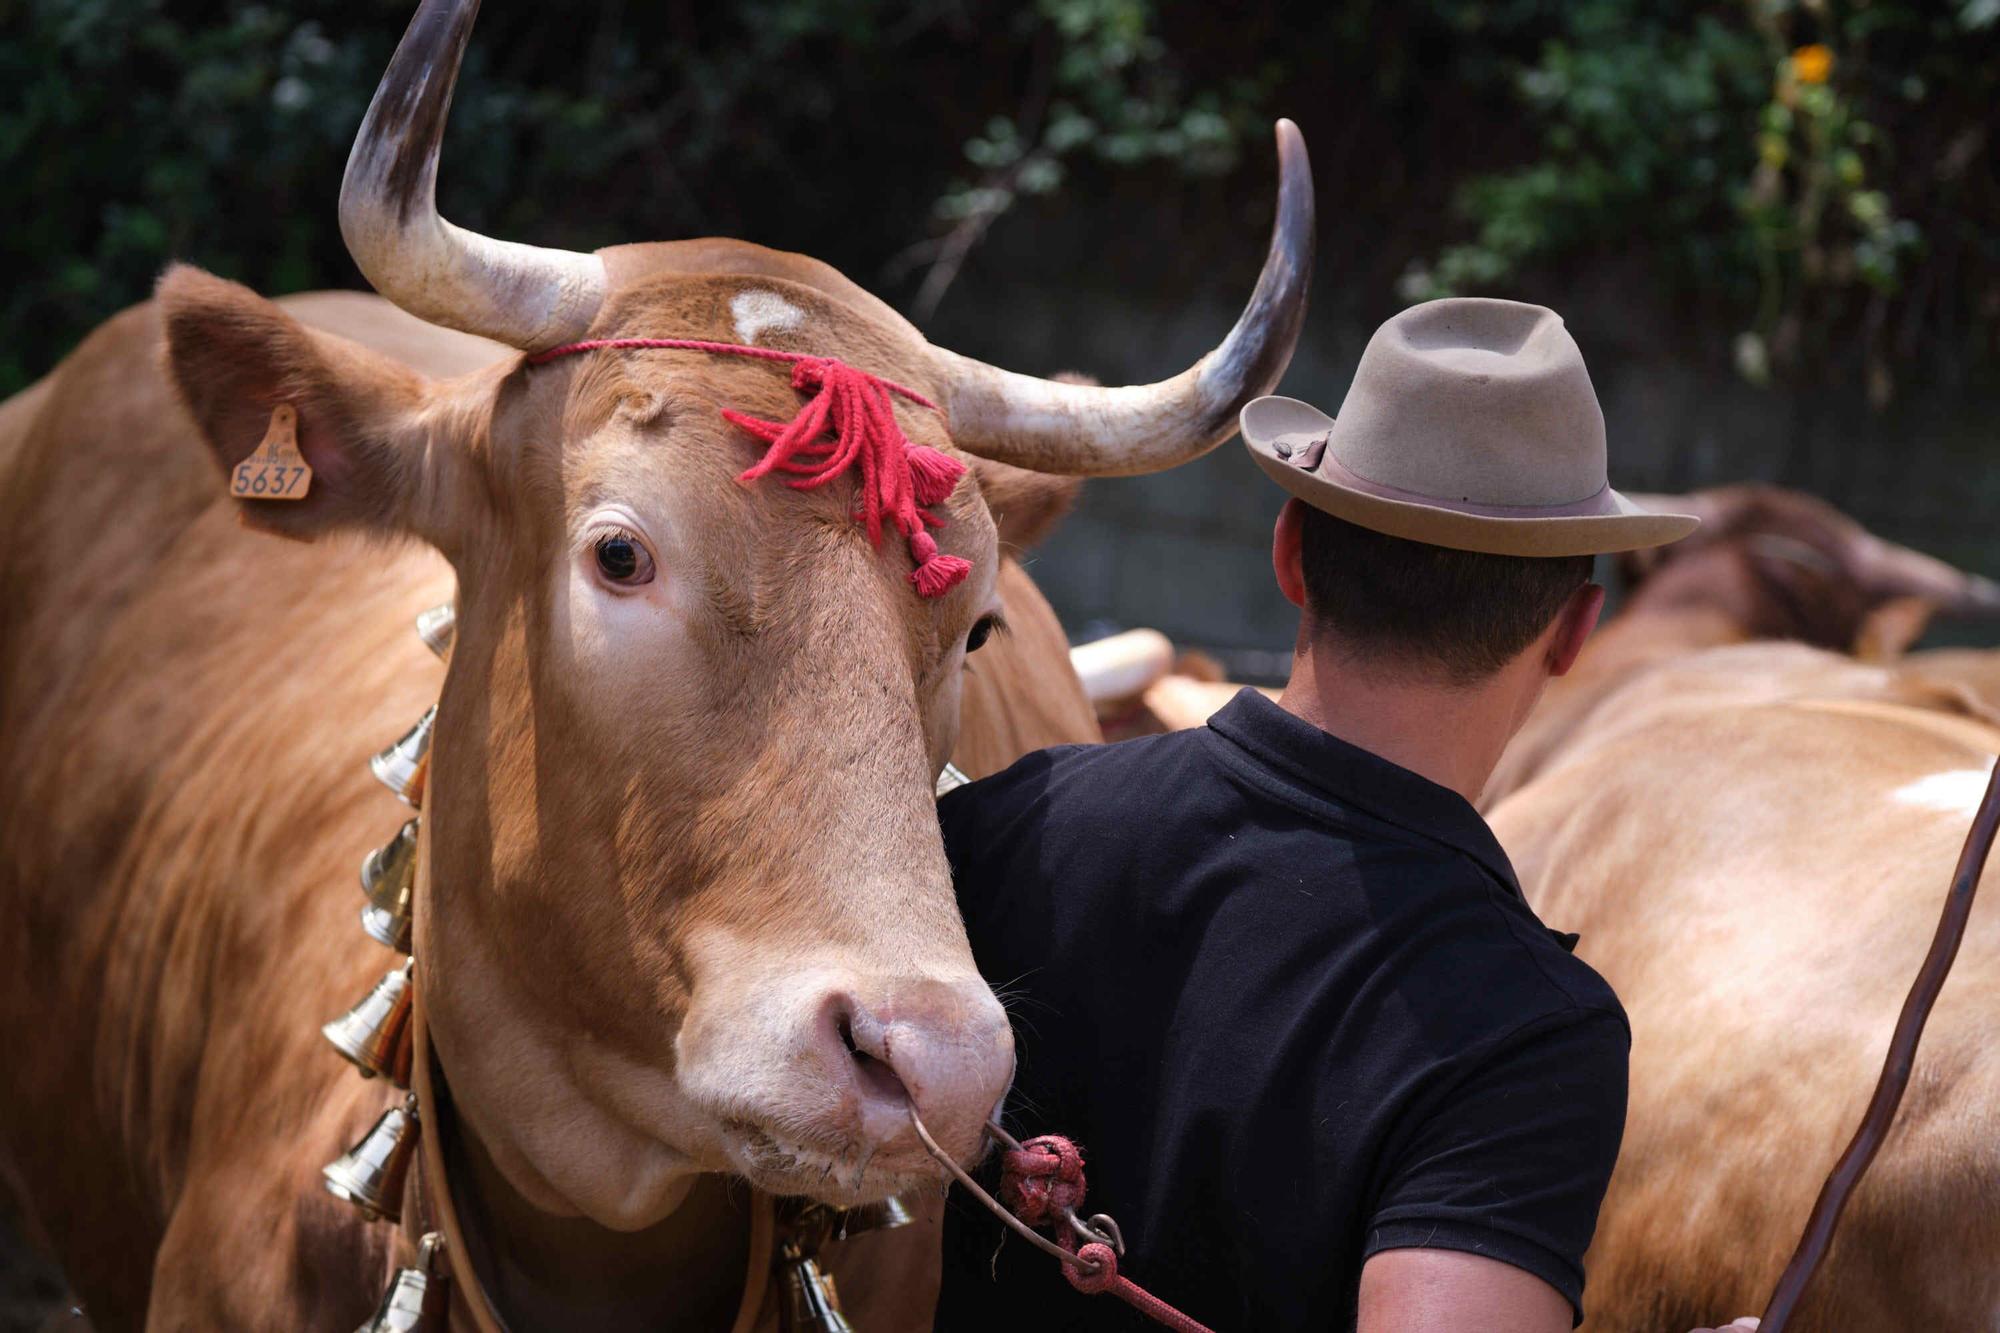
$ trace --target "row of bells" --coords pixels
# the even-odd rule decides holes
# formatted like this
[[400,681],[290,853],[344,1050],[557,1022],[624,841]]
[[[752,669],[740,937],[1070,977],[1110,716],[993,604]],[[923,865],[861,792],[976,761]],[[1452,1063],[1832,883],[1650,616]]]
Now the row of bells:
[[[384,975],[358,1004],[321,1028],[326,1040],[366,1078],[380,1078],[405,1093],[400,1103],[388,1109],[353,1147],[323,1169],[324,1187],[369,1219],[399,1224],[406,1182],[420,1140],[417,1097],[410,1092],[415,960],[407,958]],[[370,852],[361,865],[362,927],[373,940],[402,955],[411,953],[417,845],[421,815],[410,818],[388,843]],[[396,1271],[371,1318],[356,1333],[444,1333],[447,1321],[442,1235],[433,1231],[422,1238],[416,1263]],[[436,707],[432,707],[405,735],[368,761],[373,774],[411,807],[421,809]],[[416,630],[440,659],[449,651],[455,630],[454,608],[448,603],[420,614]]]
[[[385,1111],[358,1143],[322,1170],[327,1191],[356,1207],[365,1218],[401,1224],[401,1201],[420,1137],[417,1098],[409,1092],[412,1055],[411,1018],[414,993],[414,959],[387,972],[358,1004],[321,1028],[326,1040],[366,1078],[380,1078],[406,1093],[402,1103]],[[893,1198],[869,1207],[839,1211],[808,1204],[791,1209],[778,1251],[780,1328],[786,1333],[855,1333],[841,1310],[834,1279],[816,1260],[821,1244],[865,1231],[901,1227],[912,1220],[903,1205]],[[389,842],[369,853],[361,866],[362,929],[381,945],[406,956],[411,950],[419,814],[409,819]],[[441,1264],[443,1237],[433,1231],[422,1239],[418,1264],[397,1271],[372,1318],[356,1333],[442,1333],[445,1317]],[[369,760],[372,773],[409,806],[421,810],[436,708],[430,708],[405,735]],[[454,607],[446,603],[417,617],[417,633],[440,659],[448,653],[455,634]]]

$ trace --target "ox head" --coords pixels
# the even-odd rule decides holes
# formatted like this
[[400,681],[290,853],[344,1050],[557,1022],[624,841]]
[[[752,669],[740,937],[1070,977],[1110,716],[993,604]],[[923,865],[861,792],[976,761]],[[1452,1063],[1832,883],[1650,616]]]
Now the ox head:
[[[664,1216],[695,1171],[732,1171],[769,1190],[850,1203],[935,1177],[907,1127],[906,1096],[951,1152],[970,1158],[1012,1075],[1010,1028],[967,950],[934,817],[932,781],[955,743],[962,668],[997,616],[995,530],[975,476],[935,506],[938,542],[973,572],[942,597],[916,595],[906,543],[868,540],[846,480],[812,491],[737,479],[764,447],[720,413],[788,421],[800,406],[786,366],[685,351],[596,351],[539,364],[517,355],[464,378],[433,382],[349,343],[310,332],[243,288],[182,268],[160,287],[170,373],[225,469],[255,447],[276,403],[293,404],[313,489],[299,503],[244,502],[246,521],[297,538],[338,530],[431,543],[457,570],[458,628],[434,732],[417,937],[426,1012],[457,1106],[514,1188],[544,1209],[630,1229]],[[1017,376],[932,346],[888,308],[818,262],[725,240],[636,245],[577,255],[484,239],[438,217],[433,188],[446,110],[476,2],[425,0],[379,89],[350,159],[340,216],[351,251],[377,289],[408,312],[533,353],[579,337],[704,339],[830,356],[917,390],[941,410],[896,404],[910,439],[948,453],[1069,475],[1131,474],[1171,467],[1227,439],[1241,404],[1271,387],[1289,360],[1303,314],[1313,227],[1310,173],[1296,129],[1280,122],[1281,192],[1268,260],[1248,309],[1220,346],[1175,379],[1113,389]]]
[[1701,516],[1703,525],[1693,535],[1667,547],[1620,556],[1622,574],[1633,588],[1632,609],[1695,606],[1726,612],[1750,637],[1791,639],[1868,656],[1894,657],[1916,639],[1933,614],[1972,618],[2000,618],[2000,585],[1914,550],[1881,539],[1827,503],[1809,495],[1769,485],[1743,484],[1682,495],[1640,497],[1641,502]]

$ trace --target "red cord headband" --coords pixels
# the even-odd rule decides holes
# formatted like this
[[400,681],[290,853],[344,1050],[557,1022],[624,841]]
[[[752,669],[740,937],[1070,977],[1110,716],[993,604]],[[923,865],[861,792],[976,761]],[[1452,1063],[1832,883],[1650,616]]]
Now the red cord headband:
[[776,470],[796,476],[786,484],[807,491],[829,483],[859,463],[861,519],[873,544],[880,546],[885,516],[903,536],[917,565],[908,578],[922,597],[938,598],[967,577],[972,566],[965,558],[941,553],[928,529],[946,523],[928,509],[947,498],[966,469],[964,464],[936,449],[911,442],[898,425],[889,396],[891,392],[934,412],[942,409],[915,391],[829,357],[702,340],[625,338],[581,341],[536,354],[528,362],[538,365],[569,354],[606,349],[683,349],[793,364],[792,387],[811,396],[790,423],[768,421],[725,409],[722,417],[769,444],[764,457],[737,478],[746,485]]

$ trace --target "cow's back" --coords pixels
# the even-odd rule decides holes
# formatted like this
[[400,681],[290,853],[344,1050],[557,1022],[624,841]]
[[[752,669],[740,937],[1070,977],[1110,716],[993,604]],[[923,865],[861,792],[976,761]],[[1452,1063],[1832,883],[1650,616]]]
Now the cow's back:
[[1955,684],[1966,689],[1996,717],[2000,717],[2000,649],[1934,649],[1912,654],[1905,660],[1910,673],[1926,679]]
[[[46,379],[0,408],[0,846],[0,898],[16,927],[0,934],[0,1030],[13,1054],[0,1128],[38,1214],[102,1330],[137,1325],[149,1301],[144,1262],[157,1247],[247,1244],[240,1218],[253,1218],[282,1253],[311,1250],[339,1268],[363,1263],[367,1232],[315,1188],[316,1169],[382,1102],[318,1045],[317,1024],[349,1003],[390,960],[357,930],[354,873],[360,854],[395,831],[401,807],[366,775],[365,758],[434,700],[442,671],[409,631],[410,616],[450,594],[449,569],[418,547],[385,551],[342,539],[310,547],[253,533],[238,523],[220,473],[182,412],[160,366],[158,318],[147,304],[108,321]],[[462,336],[435,329],[433,346],[385,302],[339,294],[300,300],[301,317],[447,365],[468,360]],[[368,1275],[342,1284],[340,1307],[367,1300]],[[212,1265],[180,1274],[162,1262],[168,1281],[212,1281]],[[237,1169],[213,1157],[230,1140],[243,1149]],[[201,1294],[226,1327],[227,1297]]]
[[[1771,1288],[1831,1164],[1860,1119],[1905,992],[1922,959],[2000,733],[1963,716],[1850,699],[1725,706],[1636,728],[1539,779],[1503,801],[1490,816],[1541,916],[1582,936],[1579,951],[1614,984],[1633,1022],[1632,1098],[1625,1143],[1589,1258],[1591,1329],[1680,1331],[1757,1308]],[[1854,1203],[1798,1329],[1984,1328],[2000,1313],[2000,1277],[1987,1260],[2000,1246],[2000,1068],[1989,1041],[2000,995],[2000,875],[1995,872],[1931,1023],[1897,1130]]]

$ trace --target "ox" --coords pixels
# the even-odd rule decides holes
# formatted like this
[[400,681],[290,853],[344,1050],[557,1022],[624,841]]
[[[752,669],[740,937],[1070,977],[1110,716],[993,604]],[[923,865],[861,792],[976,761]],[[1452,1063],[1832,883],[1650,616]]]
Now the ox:
[[[1597,737],[1629,720],[1627,687],[1647,673],[1705,649],[1732,647],[1737,651],[1702,673],[1717,687],[1764,697],[1801,688],[1798,669],[1828,673],[1843,684],[1824,681],[1814,688],[1854,690],[1921,703],[1936,699],[1955,707],[1964,695],[1946,682],[1959,678],[1950,668],[1924,673],[1889,670],[1859,672],[1848,662],[1802,650],[1801,644],[1891,663],[1922,632],[1934,612],[1971,619],[2000,615],[2000,586],[1916,551],[1884,541],[1817,498],[1776,487],[1748,484],[1674,497],[1651,497],[1659,505],[1684,504],[1704,521],[1697,533],[1672,546],[1620,557],[1630,597],[1619,615],[1596,633],[1571,673],[1556,680],[1509,747],[1483,793],[1489,807],[1544,768],[1586,730]],[[1955,654],[1952,663],[1968,675],[1978,672],[1979,654],[1960,662]],[[1649,697],[1671,701],[1676,692],[1662,689]],[[1618,709],[1604,706],[1613,695],[1621,699]]]
[[[1582,935],[1579,951],[1613,983],[1635,1033],[1627,1136],[1589,1256],[1593,1329],[1674,1333],[1757,1307],[1776,1282],[1828,1168],[1861,1117],[1901,1002],[1928,943],[1956,856],[2000,742],[1999,719],[1957,684],[1767,636],[1788,634],[1832,645],[1862,641],[1888,652],[1920,622],[1907,599],[1969,613],[1994,609],[1992,585],[1873,538],[1816,501],[1749,487],[1692,498],[1710,524],[1686,551],[1666,553],[1508,753],[1508,793],[1489,812],[1539,914]],[[1855,1331],[1993,1327],[2000,1303],[2000,1059],[1991,1042],[2000,996],[2000,915],[1981,907],[1931,1022],[1897,1128],[1856,1198],[1794,1329]]]
[[1909,668],[1932,682],[1951,682],[1967,689],[1986,706],[2000,713],[2000,652],[1991,649],[1939,648],[1911,654],[1908,660]]
[[[362,271],[392,303],[332,295],[280,303],[184,268],[0,411],[0,894],[0,1023],[12,1054],[0,1133],[38,1225],[102,1330],[349,1330],[366,1317],[417,1228],[364,1227],[319,1174],[398,1094],[348,1073],[315,1033],[391,961],[356,929],[355,859],[396,830],[395,803],[362,772],[365,756],[438,699],[414,895],[425,1164],[409,1195],[453,1207],[451,1328],[768,1329],[773,1196],[845,1205],[921,1190],[935,1215],[940,1173],[908,1129],[913,1103],[951,1154],[970,1161],[1012,1076],[1010,1028],[963,941],[931,802],[946,758],[983,773],[1031,746],[1096,734],[1049,610],[999,547],[1010,520],[1030,529],[1053,491],[1003,466],[1069,477],[1165,469],[1216,445],[1290,360],[1309,276],[1313,202],[1302,142],[1282,122],[1279,218],[1257,294],[1222,346],[1173,380],[1125,389],[1042,382],[934,348],[889,309],[819,262],[719,239],[560,253],[471,235],[434,211],[438,142],[476,2],[425,0],[381,85],[350,159],[340,221]],[[539,365],[522,355],[585,336],[707,339],[837,357],[929,398],[893,408],[910,439],[977,464],[934,509],[938,541],[971,575],[938,597],[912,589],[912,541],[872,542],[851,513],[856,488],[737,484],[762,447],[718,410],[788,420],[801,405],[783,366],[685,351],[598,351]],[[861,1330],[927,1328],[935,1286],[934,1234],[919,1226],[832,1241],[823,1253]],[[291,405],[312,486],[303,501],[227,500],[221,477],[255,448],[279,405]],[[414,612],[455,597],[457,633],[443,677],[407,627]],[[1014,629],[965,666],[1003,609]]]

